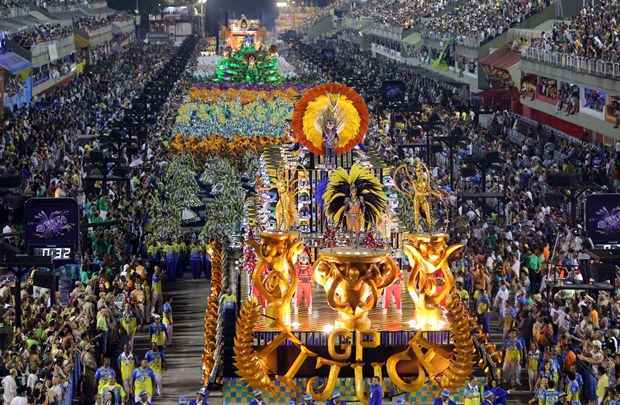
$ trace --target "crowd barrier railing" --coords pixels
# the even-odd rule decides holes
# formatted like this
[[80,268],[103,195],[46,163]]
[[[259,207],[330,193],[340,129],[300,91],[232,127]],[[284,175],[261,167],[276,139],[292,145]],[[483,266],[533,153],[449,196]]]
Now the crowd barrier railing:
[[522,59],[529,60],[535,62],[542,63],[578,72],[605,78],[616,79],[620,79],[620,63],[584,57],[530,47],[522,51]]

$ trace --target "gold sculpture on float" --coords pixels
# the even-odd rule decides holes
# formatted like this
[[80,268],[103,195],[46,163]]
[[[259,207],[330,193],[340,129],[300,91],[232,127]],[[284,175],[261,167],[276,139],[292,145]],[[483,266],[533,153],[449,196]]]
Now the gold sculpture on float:
[[389,256],[389,251],[364,249],[337,248],[322,250],[314,266],[314,280],[325,289],[329,306],[338,312],[337,328],[365,331],[370,330],[371,323],[368,317],[368,312],[374,308],[385,287],[389,286],[397,277],[399,270],[398,264]]
[[[313,361],[316,369],[329,368],[327,380],[320,384],[317,377],[309,378],[304,391],[318,401],[328,400],[335,389],[341,370],[347,367],[353,369],[356,397],[361,404],[368,404],[368,398],[363,375],[365,350],[379,347],[381,343],[380,332],[373,329],[368,314],[375,306],[384,289],[395,281],[399,272],[398,265],[386,250],[369,249],[353,246],[321,250],[313,268],[315,281],[324,288],[329,306],[339,314],[334,326],[328,333],[325,357],[307,348],[291,331],[289,324],[290,304],[297,282],[293,266],[302,248],[296,233],[264,232],[259,243],[252,243],[259,258],[251,280],[267,301],[267,315],[273,318],[272,325],[279,331],[278,335],[259,349],[255,349],[253,331],[260,317],[260,307],[254,297],[244,302],[238,318],[235,342],[235,363],[239,374],[252,388],[274,393],[278,386],[283,387],[293,396],[299,393],[294,379],[307,360]],[[382,381],[384,368],[393,384],[404,392],[415,393],[428,381],[439,388],[458,389],[471,377],[475,357],[474,338],[480,343],[479,328],[458,296],[449,263],[450,258],[462,245],[448,245],[448,234],[434,232],[429,197],[442,195],[433,185],[427,168],[418,162],[415,180],[406,167],[401,166],[394,171],[394,182],[399,190],[412,201],[416,230],[421,230],[419,218],[422,210],[429,232],[406,235],[403,249],[411,268],[407,283],[407,289],[415,304],[414,320],[419,331],[408,343],[405,350],[391,355],[382,362],[371,363],[373,374]],[[359,166],[347,172],[343,169],[332,175],[325,197],[327,214],[337,223],[357,231],[370,228],[386,205],[381,183],[372,181],[370,172]],[[300,350],[284,375],[272,377],[269,365],[277,348],[286,343]],[[423,330],[450,330],[453,348],[447,350],[426,340]],[[399,375],[399,365],[404,362],[418,371],[412,380]],[[288,230],[285,211],[282,207],[278,229]],[[346,217],[350,212],[363,215],[363,221],[356,222]],[[359,199],[359,206],[351,210],[350,195]]]
[[404,242],[403,250],[408,259],[411,268],[407,284],[407,289],[414,303],[416,311],[415,319],[417,328],[426,328],[426,330],[434,330],[441,329],[443,325],[440,306],[455,287],[454,277],[449,269],[448,260],[450,255],[462,248],[462,244],[447,246],[448,235],[440,233],[435,234],[415,234],[407,235]]
[[289,169],[285,168],[277,172],[274,176],[274,184],[278,193],[278,201],[275,208],[276,231],[283,232],[287,232],[294,228],[298,221],[298,216],[296,202],[296,193],[295,189],[297,180],[291,182]]
[[297,278],[294,268],[298,256],[303,250],[303,245],[296,232],[264,232],[260,234],[261,242],[251,241],[247,242],[255,249],[258,258],[252,277],[252,282],[262,296],[266,299],[268,304],[266,314],[273,319],[273,324],[281,323],[285,325],[289,323],[291,307],[291,301],[297,286]]
[[416,232],[421,232],[422,228],[420,222],[420,210],[423,213],[428,232],[433,232],[435,223],[431,211],[430,197],[435,197],[440,199],[444,199],[444,192],[434,187],[432,183],[431,173],[422,161],[418,159],[415,169],[415,175],[412,174],[410,168],[404,164],[394,169],[393,175],[395,188],[410,201],[412,207],[414,224]]

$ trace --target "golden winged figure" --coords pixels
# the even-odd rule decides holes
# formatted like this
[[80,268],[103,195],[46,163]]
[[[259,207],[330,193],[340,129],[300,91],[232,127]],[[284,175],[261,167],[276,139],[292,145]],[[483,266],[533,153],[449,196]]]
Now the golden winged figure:
[[415,167],[415,174],[411,173],[410,168],[406,165],[401,165],[394,170],[394,186],[399,192],[410,200],[414,219],[415,229],[418,233],[422,231],[420,220],[420,211],[422,211],[427,227],[428,232],[433,232],[435,223],[432,215],[429,197],[434,197],[444,200],[444,192],[433,186],[431,174],[426,165],[420,160],[418,160]]

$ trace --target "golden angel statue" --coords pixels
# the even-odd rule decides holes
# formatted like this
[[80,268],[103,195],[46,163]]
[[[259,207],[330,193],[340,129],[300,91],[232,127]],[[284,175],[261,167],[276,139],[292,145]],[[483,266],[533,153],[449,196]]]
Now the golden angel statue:
[[418,233],[422,231],[420,220],[420,211],[422,211],[427,227],[428,232],[434,231],[434,223],[429,200],[430,197],[435,197],[441,200],[444,200],[444,192],[434,187],[432,181],[431,174],[426,165],[420,160],[418,160],[415,167],[415,175],[412,175],[408,166],[404,165],[397,167],[394,171],[394,185],[397,190],[411,201],[415,228]]

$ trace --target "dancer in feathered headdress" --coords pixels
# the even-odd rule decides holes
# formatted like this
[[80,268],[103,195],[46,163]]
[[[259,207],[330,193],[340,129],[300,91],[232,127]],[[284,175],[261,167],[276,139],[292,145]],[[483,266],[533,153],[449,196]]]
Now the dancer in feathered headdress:
[[355,164],[348,172],[342,168],[337,169],[331,174],[327,188],[324,195],[327,216],[335,223],[339,225],[344,225],[347,232],[356,233],[358,238],[361,231],[369,229],[376,223],[382,211],[386,209],[386,197],[381,184],[377,178],[365,167]]

